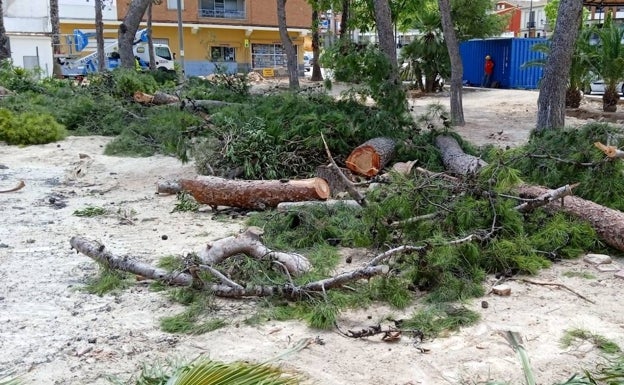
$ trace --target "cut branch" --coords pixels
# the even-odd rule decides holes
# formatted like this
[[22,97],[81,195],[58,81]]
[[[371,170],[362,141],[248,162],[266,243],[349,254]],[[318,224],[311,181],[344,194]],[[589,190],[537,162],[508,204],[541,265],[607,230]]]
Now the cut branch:
[[22,180],[20,180],[18,184],[14,188],[6,190],[0,190],[0,193],[5,193],[14,192],[19,190],[25,187],[25,182]]
[[595,142],[594,145],[603,152],[610,158],[624,158],[624,151],[618,149],[618,147],[605,145],[600,142]]
[[203,262],[208,265],[215,265],[220,263],[230,257],[242,253],[256,259],[265,259],[277,261],[284,265],[290,274],[295,275],[299,275],[310,270],[312,266],[310,262],[305,257],[300,254],[274,251],[265,246],[261,241],[262,229],[255,227],[250,227],[244,232],[236,236],[226,237],[207,245],[205,249],[201,250],[198,255]]
[[[339,274],[333,277],[313,282],[300,286],[296,286],[292,284],[274,285],[253,285],[244,287],[234,282],[212,267],[200,265],[199,268],[205,269],[220,279],[225,284],[208,284],[199,282],[204,290],[211,291],[214,295],[222,297],[235,298],[258,296],[282,296],[289,299],[298,299],[310,293],[319,292],[340,287],[352,281],[370,278],[388,273],[389,267],[385,265],[375,266],[368,266],[355,270]],[[169,285],[190,286],[197,283],[190,274],[185,272],[177,273],[170,273],[164,270],[136,260],[132,258],[116,256],[110,252],[100,243],[88,240],[79,236],[73,236],[70,241],[72,248],[104,265],[114,269],[139,275],[146,278],[160,281]]]
[[324,201],[312,201],[290,202],[282,202],[277,205],[277,211],[282,212],[286,212],[290,210],[297,209],[302,209],[306,208],[319,207],[332,208],[337,207],[362,208],[358,202],[354,200],[328,200]]
[[515,207],[515,209],[521,212],[528,212],[545,205],[549,203],[558,199],[562,199],[566,196],[572,195],[572,190],[579,185],[578,183],[571,185],[566,185],[558,188],[554,190],[550,190],[536,198],[532,199],[521,204]]

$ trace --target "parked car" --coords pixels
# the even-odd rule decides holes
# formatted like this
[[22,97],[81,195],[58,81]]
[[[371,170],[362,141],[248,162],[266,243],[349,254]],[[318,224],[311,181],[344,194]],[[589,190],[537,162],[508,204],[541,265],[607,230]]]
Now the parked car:
[[[605,90],[605,85],[604,81],[602,79],[591,82],[589,86],[585,91],[585,93],[589,95],[590,94],[604,94]],[[619,92],[620,94],[624,94],[624,82],[621,82],[617,83],[616,88]]]

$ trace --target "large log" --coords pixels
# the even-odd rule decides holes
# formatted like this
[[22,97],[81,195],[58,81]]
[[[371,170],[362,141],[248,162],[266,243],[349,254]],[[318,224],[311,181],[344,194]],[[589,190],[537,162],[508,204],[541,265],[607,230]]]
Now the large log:
[[[584,220],[588,221],[595,230],[599,237],[612,247],[620,251],[624,251],[624,213],[575,196],[570,196],[565,198],[562,205],[559,201],[554,201],[544,206],[546,210],[551,212],[560,211],[568,213]],[[520,196],[529,197],[536,197],[548,193],[549,189],[539,186],[522,185],[516,189]]]
[[[568,185],[556,190],[551,190],[541,186],[523,185],[514,190],[523,197],[530,198],[541,198],[527,204],[516,207],[520,210],[526,210],[528,206],[540,206],[545,203],[544,208],[550,212],[561,211],[568,213],[589,222],[601,239],[617,250],[624,251],[624,213],[575,196],[568,196],[560,202],[557,197],[572,193]],[[462,175],[475,172],[488,164],[476,157],[463,153],[457,142],[452,137],[438,137],[435,141],[442,153],[443,159],[447,158],[450,162],[444,161],[445,165],[451,172]]]
[[354,149],[345,161],[347,168],[356,173],[369,177],[377,175],[394,155],[396,145],[395,141],[389,138],[381,137],[371,139]]
[[177,182],[168,182],[158,183],[158,193],[170,193],[183,190],[189,192],[197,202],[214,206],[227,206],[251,209],[264,209],[277,206],[280,202],[288,202],[318,200],[326,200],[330,194],[330,190],[326,181],[321,178],[315,178],[285,181],[273,180],[232,180],[215,177],[204,177],[200,179],[182,179]]
[[488,164],[480,158],[465,153],[454,138],[449,136],[439,136],[435,138],[436,145],[440,150],[442,154],[442,159],[445,166],[451,173],[463,175],[478,173],[480,169]]

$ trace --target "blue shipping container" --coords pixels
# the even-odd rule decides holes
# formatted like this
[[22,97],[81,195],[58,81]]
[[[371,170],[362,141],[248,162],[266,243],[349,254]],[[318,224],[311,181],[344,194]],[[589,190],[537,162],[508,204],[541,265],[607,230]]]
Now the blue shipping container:
[[535,44],[548,42],[543,38],[494,38],[490,39],[471,40],[460,44],[460,50],[464,71],[463,79],[465,84],[476,86],[480,86],[483,78],[485,56],[490,55],[495,64],[492,80],[498,82],[500,88],[531,89],[537,89],[543,73],[543,68],[538,66],[522,68],[523,63],[544,58],[544,54],[532,51],[531,47]]

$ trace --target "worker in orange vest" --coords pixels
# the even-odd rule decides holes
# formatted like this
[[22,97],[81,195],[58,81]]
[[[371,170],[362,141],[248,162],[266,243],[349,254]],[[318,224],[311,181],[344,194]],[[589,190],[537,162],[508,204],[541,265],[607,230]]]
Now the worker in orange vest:
[[490,86],[492,82],[492,77],[494,69],[495,64],[494,62],[489,55],[486,55],[485,59],[483,80],[481,86],[484,87],[490,87]]

